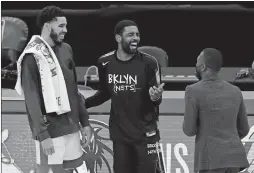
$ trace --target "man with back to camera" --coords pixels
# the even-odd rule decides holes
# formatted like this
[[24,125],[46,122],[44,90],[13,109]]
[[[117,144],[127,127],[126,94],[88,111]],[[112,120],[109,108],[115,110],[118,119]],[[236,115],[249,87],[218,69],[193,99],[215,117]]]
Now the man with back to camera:
[[[16,89],[19,94],[24,94],[29,123],[35,141],[36,149],[37,173],[48,173],[50,169],[55,173],[73,172],[73,170],[83,164],[83,153],[80,141],[80,131],[82,135],[82,140],[84,147],[89,144],[91,137],[91,130],[88,119],[89,117],[86,108],[82,103],[81,98],[78,92],[75,67],[72,50],[69,44],[63,42],[64,37],[67,32],[67,20],[61,8],[54,6],[47,6],[41,10],[37,18],[37,23],[41,30],[41,36],[35,34],[29,42],[24,51],[21,55],[17,63],[18,71],[18,79],[16,85]],[[87,141],[85,141],[85,135],[87,135]]]
[[184,133],[188,136],[196,136],[195,143],[194,170],[195,172],[204,173],[237,173],[241,170],[249,166],[245,149],[241,141],[249,132],[249,126],[243,98],[241,91],[239,88],[227,82],[220,79],[218,74],[222,66],[222,54],[217,50],[213,48],[205,48],[200,54],[197,59],[196,70],[196,76],[200,81],[194,84],[187,86],[185,92],[185,112],[183,126]]
[[159,113],[158,107],[161,102],[163,89],[164,84],[161,84],[160,73],[160,66],[155,58],[147,54],[139,52],[137,48],[140,41],[140,36],[137,24],[130,20],[122,20],[115,25],[115,38],[118,44],[118,49],[102,56],[98,60],[98,66],[100,86],[98,91],[92,96],[86,99],[85,102],[86,108],[97,106],[110,99],[111,99],[111,107],[109,123],[110,138],[113,142],[114,161],[113,168],[115,173],[155,173],[156,171],[158,142],[160,139],[159,131],[157,125]]

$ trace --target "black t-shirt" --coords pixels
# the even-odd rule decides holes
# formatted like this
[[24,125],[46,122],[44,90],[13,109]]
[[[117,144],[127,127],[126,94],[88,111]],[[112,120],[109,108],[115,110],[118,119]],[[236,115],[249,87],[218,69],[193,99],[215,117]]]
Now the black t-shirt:
[[[149,94],[149,88],[153,86],[158,86],[160,83],[160,68],[156,59],[148,54],[137,52],[133,57],[133,58],[127,61],[122,61],[117,58],[115,50],[99,58],[98,63],[99,78],[100,82],[100,87],[96,94],[91,97],[86,99],[86,106],[87,108],[99,105],[110,99],[111,99],[111,105],[109,125],[110,131],[110,136],[113,141],[136,142],[141,142],[150,143],[148,142],[159,140],[160,137],[157,128],[157,123],[159,112],[158,107],[161,102],[161,98],[155,102],[151,101]],[[157,131],[156,135],[150,137],[146,137],[146,132]]]

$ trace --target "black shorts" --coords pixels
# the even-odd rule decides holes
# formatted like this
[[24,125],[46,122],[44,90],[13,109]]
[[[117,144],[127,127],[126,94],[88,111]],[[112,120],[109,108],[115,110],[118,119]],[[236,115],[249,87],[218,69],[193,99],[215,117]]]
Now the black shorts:
[[[159,142],[155,142],[150,144],[130,144],[119,142],[113,142],[114,162],[113,166],[114,172],[115,173],[154,173],[158,172],[157,170],[159,158],[158,155]],[[157,145],[158,147],[155,146]]]

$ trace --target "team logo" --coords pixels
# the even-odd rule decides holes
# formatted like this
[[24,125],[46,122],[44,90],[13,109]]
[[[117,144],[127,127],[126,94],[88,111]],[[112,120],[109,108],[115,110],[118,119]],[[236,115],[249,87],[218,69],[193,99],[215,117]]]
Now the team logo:
[[[112,165],[110,165],[107,159],[110,158],[114,159],[113,158],[113,152],[109,145],[111,146],[111,142],[108,136],[109,130],[109,126],[105,123],[101,121],[91,119],[89,120],[94,132],[92,138],[90,145],[86,148],[83,148],[84,153],[84,161],[89,172],[90,173],[96,173],[103,168],[105,170],[106,168],[107,172],[112,173]],[[78,173],[82,173],[84,172],[79,172],[78,168],[76,171]]]
[[113,84],[113,92],[117,94],[118,92],[125,91],[129,91],[136,92],[136,86],[138,82],[137,79],[137,75],[131,76],[133,75],[125,74],[127,75],[115,74],[108,74],[108,82],[109,84]]

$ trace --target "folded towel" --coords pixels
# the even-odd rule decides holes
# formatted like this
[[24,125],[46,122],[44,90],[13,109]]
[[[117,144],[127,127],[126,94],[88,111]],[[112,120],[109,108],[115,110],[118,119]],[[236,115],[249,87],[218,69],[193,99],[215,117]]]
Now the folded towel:
[[70,107],[68,95],[64,78],[61,68],[55,54],[51,48],[48,44],[43,38],[38,35],[34,35],[31,39],[23,52],[17,61],[17,65],[18,77],[15,88],[19,95],[23,95],[23,91],[21,83],[21,65],[24,55],[31,52],[36,60],[40,75],[42,91],[46,112],[49,113],[55,112],[59,115],[71,111]]

